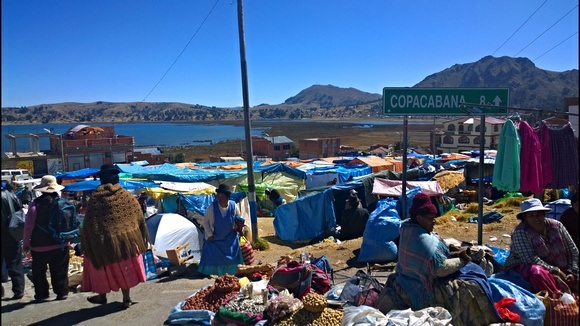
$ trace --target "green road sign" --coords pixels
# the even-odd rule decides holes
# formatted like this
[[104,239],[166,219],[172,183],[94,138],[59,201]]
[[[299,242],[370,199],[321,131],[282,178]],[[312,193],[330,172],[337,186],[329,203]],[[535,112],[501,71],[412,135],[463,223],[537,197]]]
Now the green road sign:
[[[499,115],[508,113],[505,107],[509,106],[509,90],[505,88],[433,88],[385,87],[383,90],[383,104],[384,114],[389,115],[464,115],[468,114],[487,115]],[[483,106],[478,107],[478,104]],[[496,106],[499,108],[492,108]]]

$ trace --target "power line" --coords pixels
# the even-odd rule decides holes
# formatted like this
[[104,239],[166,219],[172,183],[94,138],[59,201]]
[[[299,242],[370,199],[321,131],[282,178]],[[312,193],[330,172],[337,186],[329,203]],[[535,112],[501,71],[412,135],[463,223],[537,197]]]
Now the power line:
[[547,1],[548,0],[545,0],[524,22],[524,23],[517,28],[508,39],[501,44],[492,54],[492,57],[498,51],[523,27],[538,11]]
[[572,37],[578,34],[578,31],[577,31],[571,35],[553,47],[544,53],[533,60],[531,61],[535,61],[543,56],[557,47]]
[[524,48],[514,55],[515,58],[519,53],[520,53],[523,51],[532,44],[549,30],[562,20],[565,17],[578,7],[578,5],[577,5],[573,8],[547,29],[543,32],[531,42],[527,45]]
[[172,68],[182,55],[199,31],[211,14],[217,5],[219,1],[220,0],[216,0],[216,1],[204,19],[194,33],[183,49],[176,58],[166,71],[159,80],[144,98],[142,101],[143,103],[146,99],[160,83]]

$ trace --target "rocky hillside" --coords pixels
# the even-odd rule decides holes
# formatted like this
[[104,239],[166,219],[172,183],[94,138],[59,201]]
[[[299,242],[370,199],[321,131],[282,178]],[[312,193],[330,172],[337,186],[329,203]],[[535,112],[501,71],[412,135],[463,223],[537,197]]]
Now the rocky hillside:
[[473,87],[508,88],[510,92],[510,107],[535,108],[547,110],[552,110],[556,108],[562,108],[564,97],[577,97],[579,86],[579,73],[577,69],[561,72],[549,71],[537,68],[532,61],[526,58],[511,58],[506,56],[497,58],[488,55],[475,63],[463,64],[457,64],[438,73],[428,76],[414,87]]
[[[495,57],[487,56],[474,63],[458,64],[427,77],[414,87],[469,87],[510,88],[510,106],[551,110],[563,108],[564,97],[578,97],[579,78],[577,69],[561,72],[549,71],[537,68],[532,61],[526,58]],[[46,123],[135,122],[158,122],[239,120],[243,119],[243,111],[238,108],[221,108],[174,102],[132,102],[116,103],[101,101],[92,103],[71,103],[44,104],[27,107],[2,107],[2,123]],[[251,108],[251,120],[272,119],[377,119],[385,117],[382,108],[381,95],[364,92],[353,88],[341,88],[330,85],[314,85],[287,99],[284,103],[273,105],[264,104]]]

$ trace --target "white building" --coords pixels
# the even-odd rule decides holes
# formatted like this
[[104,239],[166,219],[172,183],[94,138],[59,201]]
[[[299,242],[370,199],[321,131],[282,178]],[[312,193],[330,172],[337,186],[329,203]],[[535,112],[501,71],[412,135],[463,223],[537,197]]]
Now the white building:
[[[457,153],[462,151],[479,150],[480,142],[480,117],[466,117],[448,121],[443,123],[443,128],[435,131],[434,137],[435,147],[438,153]],[[485,117],[485,150],[493,149],[497,149],[499,137],[502,128],[506,120],[492,117]]]

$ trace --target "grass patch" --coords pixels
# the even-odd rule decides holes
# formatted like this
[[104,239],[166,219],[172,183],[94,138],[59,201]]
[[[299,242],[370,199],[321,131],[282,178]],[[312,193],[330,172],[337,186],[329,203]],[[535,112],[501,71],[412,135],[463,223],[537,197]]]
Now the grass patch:
[[262,238],[257,237],[251,244],[253,249],[255,250],[264,251],[269,249],[269,242]]

